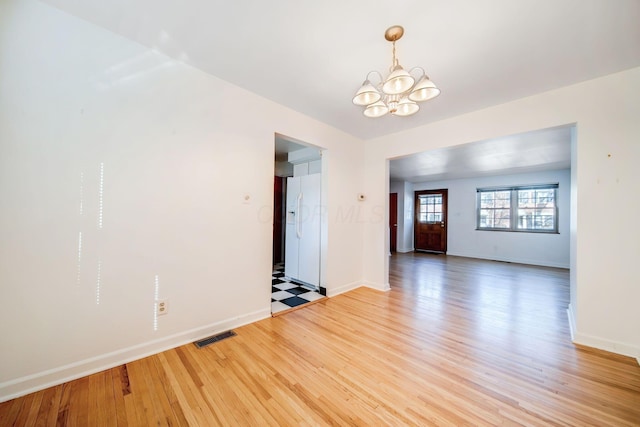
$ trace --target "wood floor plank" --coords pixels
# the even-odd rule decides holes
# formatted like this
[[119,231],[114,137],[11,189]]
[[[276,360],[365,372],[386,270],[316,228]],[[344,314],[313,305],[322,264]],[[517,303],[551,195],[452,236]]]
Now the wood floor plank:
[[29,416],[32,410],[32,406],[36,405],[38,393],[32,393],[18,400],[20,401],[19,409],[15,417],[12,425],[17,426],[24,426],[29,425],[28,422]]
[[[193,377],[189,373],[186,367],[181,364],[181,360],[175,349],[163,353],[165,360],[163,366],[171,382],[190,425],[205,425],[207,421],[214,425],[231,425],[223,416],[223,411],[217,406],[221,401],[212,398],[209,390],[202,391],[196,384],[191,381]],[[233,417],[233,413],[229,412],[229,417]],[[210,391],[215,393],[215,389]]]
[[[131,387],[129,379],[128,368],[129,364],[121,365],[125,368],[120,373],[118,380],[119,381],[118,385],[114,385],[114,388],[119,386],[122,387],[123,393],[123,398],[126,416],[126,425],[133,426],[138,426],[138,419],[144,418],[144,408],[137,405],[136,398],[138,396],[133,396],[131,392]],[[142,415],[138,414],[142,411]]]
[[165,408],[170,408],[170,410],[166,412],[168,415],[168,420],[170,425],[183,426],[188,426],[189,424],[179,403],[174,390],[169,384],[169,380],[160,362],[159,358],[155,357],[152,357],[148,359],[150,365],[150,375],[155,380],[157,387],[161,388],[166,397],[166,404]]
[[172,411],[175,413],[181,414],[186,421],[186,425],[198,425],[196,415],[194,410],[187,411],[183,411],[183,407],[189,409],[189,405],[186,403],[188,398],[183,391],[178,378],[170,367],[170,363],[167,357],[169,352],[164,352],[154,357],[159,371],[162,370],[163,374],[166,379],[166,385],[167,389],[171,390],[170,401],[172,407]]
[[72,382],[72,388],[70,389],[70,393],[67,419],[70,427],[79,426],[77,427],[89,425],[89,383],[90,385],[89,377],[84,377]]
[[27,400],[28,395],[25,397],[4,402],[0,404],[0,425],[5,426],[11,426],[18,425],[17,420],[20,415],[23,411],[23,406]]
[[137,418],[136,425],[159,426],[167,426],[165,415],[159,409],[157,398],[157,394],[154,389],[152,384],[148,383],[148,374],[145,368],[146,358],[127,364],[128,371],[131,382],[131,395],[136,406]]
[[[173,424],[173,415],[170,404],[166,395],[163,385],[158,380],[157,374],[152,374],[152,369],[150,369],[150,358],[146,358],[139,361],[138,366],[141,370],[145,384],[144,394],[148,397],[148,413],[153,415],[153,425],[164,426],[168,426]],[[148,416],[147,419],[152,418]]]
[[393,255],[390,262],[390,292],[360,288],[297,310],[236,329],[236,336],[201,349],[188,345],[0,404],[0,425],[115,425],[119,426],[164,425],[190,426],[285,425],[412,425],[640,426],[640,367],[635,359],[571,344],[566,309],[569,302],[569,273],[565,270],[418,253]]
[[36,426],[51,426],[56,424],[60,401],[62,394],[62,386],[60,385],[43,390],[43,398],[37,415],[34,424]]
[[126,371],[126,365],[121,365],[121,366],[113,368],[108,371],[111,377],[111,386],[108,392],[112,394],[115,412],[116,421],[115,425],[120,426],[128,426],[129,424],[127,417],[127,410],[124,397],[129,388],[128,379],[128,374]]
[[57,427],[61,427],[71,425],[68,418],[69,416],[69,406],[71,390],[77,382],[69,382],[63,384],[59,386],[61,389],[61,393],[55,425]]

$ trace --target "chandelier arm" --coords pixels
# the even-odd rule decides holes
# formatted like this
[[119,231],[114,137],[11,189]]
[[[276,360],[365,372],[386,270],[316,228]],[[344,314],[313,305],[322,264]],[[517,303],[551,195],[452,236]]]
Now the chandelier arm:
[[420,70],[421,72],[420,76],[416,80],[416,81],[425,76],[427,76],[428,77],[425,71],[422,67],[417,66],[412,68],[407,72],[410,74],[411,74],[416,70]]
[[370,80],[370,75],[373,73],[378,75],[379,81],[378,86],[382,84],[384,80],[384,79],[381,73],[376,70],[373,70],[369,72],[366,77],[366,80]]

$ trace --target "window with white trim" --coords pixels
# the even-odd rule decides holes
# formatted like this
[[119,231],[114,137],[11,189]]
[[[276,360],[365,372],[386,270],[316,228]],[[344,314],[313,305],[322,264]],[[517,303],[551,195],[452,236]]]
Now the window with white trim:
[[558,184],[549,184],[545,185],[501,187],[487,188],[478,188],[476,200],[477,222],[477,230],[484,230],[558,233],[558,219],[557,196]]

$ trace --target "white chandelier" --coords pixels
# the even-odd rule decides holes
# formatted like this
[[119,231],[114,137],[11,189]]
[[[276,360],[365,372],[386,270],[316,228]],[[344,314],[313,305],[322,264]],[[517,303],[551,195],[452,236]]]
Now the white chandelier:
[[[407,72],[403,68],[396,57],[396,51],[395,42],[403,36],[404,30],[402,26],[392,26],[385,31],[385,39],[393,43],[393,57],[389,75],[384,79],[379,71],[372,71],[368,73],[366,79],[353,98],[353,103],[359,106],[365,106],[364,115],[373,118],[381,117],[388,113],[398,116],[409,116],[416,113],[419,109],[418,103],[432,99],[439,95],[440,91],[429,78],[421,67],[414,67]],[[369,79],[372,74],[378,74],[379,82],[375,87]],[[419,73],[417,81],[411,74],[417,71]]]

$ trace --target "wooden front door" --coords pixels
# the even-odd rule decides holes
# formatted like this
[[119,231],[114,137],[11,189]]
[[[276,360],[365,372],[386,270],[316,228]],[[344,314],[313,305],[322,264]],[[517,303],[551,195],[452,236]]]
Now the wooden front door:
[[397,220],[397,203],[398,193],[390,193],[389,214],[390,241],[390,252],[396,252],[397,248],[397,231],[398,227]]
[[429,251],[446,253],[447,247],[447,189],[435,190],[415,191],[415,197],[414,234],[415,250]]

